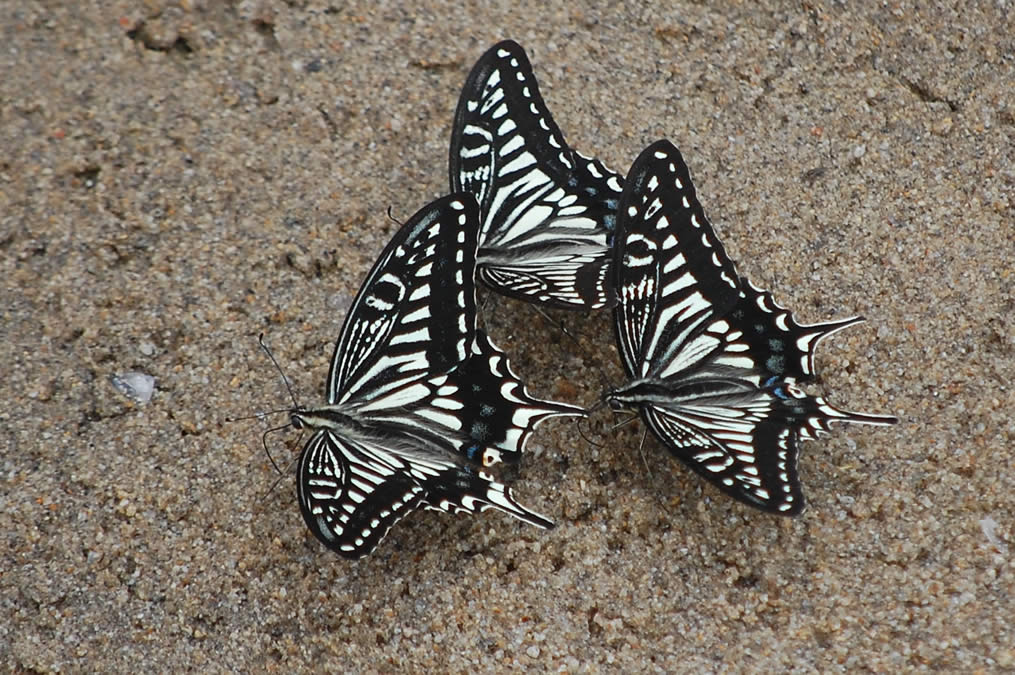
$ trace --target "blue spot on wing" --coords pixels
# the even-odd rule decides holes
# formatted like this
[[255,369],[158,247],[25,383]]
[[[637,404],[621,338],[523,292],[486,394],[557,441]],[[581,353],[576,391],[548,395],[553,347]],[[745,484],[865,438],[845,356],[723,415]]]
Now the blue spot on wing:
[[477,443],[473,443],[473,444],[464,449],[464,453],[469,460],[478,462],[481,458],[482,452],[481,453],[482,448],[481,444]]

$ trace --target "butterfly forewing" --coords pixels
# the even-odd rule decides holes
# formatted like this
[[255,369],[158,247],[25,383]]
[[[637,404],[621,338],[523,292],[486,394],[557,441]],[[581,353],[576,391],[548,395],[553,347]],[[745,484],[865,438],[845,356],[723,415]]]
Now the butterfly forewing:
[[471,275],[475,265],[477,233],[471,229],[479,219],[474,200],[446,198],[415,215],[390,242],[375,264],[353,303],[336,346],[328,382],[328,399],[332,404],[353,398],[374,398],[391,391],[393,386],[410,381],[421,372],[446,370],[464,359],[470,352],[474,335],[475,293]]
[[675,348],[682,348],[714,318],[725,314],[740,298],[737,270],[705,217],[685,165],[677,150],[654,146],[642,154],[632,168],[620,210],[622,225],[616,237],[614,274],[616,287],[621,300],[616,307],[616,325],[628,374],[633,377],[645,377],[652,368],[676,357]]
[[618,295],[614,321],[620,352],[631,382],[607,394],[613,404],[637,406],[648,425],[669,451],[731,496],[764,510],[791,515],[803,509],[803,499],[796,468],[799,441],[826,431],[831,420],[889,425],[895,418],[844,412],[798,389],[795,383],[814,379],[813,356],[818,341],[860,319],[809,325],[798,324],[789,312],[739,274],[704,214],[679,150],[662,140],[645,149],[631,168],[618,215],[614,272]]
[[504,41],[489,49],[475,65],[464,86],[456,112],[451,142],[449,168],[452,190],[473,192],[479,202],[483,225],[480,240],[479,275],[491,288],[513,297],[573,309],[604,307],[614,301],[606,278],[610,263],[609,240],[621,191],[620,177],[596,160],[583,156],[569,148],[542,99],[525,51],[514,41]]

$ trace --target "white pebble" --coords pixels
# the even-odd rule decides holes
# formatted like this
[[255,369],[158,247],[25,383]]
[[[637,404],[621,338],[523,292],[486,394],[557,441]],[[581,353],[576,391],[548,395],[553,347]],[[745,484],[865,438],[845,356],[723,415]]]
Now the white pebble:
[[110,378],[112,385],[122,394],[139,404],[145,404],[153,397],[155,378],[144,373],[132,371],[126,373],[114,375]]

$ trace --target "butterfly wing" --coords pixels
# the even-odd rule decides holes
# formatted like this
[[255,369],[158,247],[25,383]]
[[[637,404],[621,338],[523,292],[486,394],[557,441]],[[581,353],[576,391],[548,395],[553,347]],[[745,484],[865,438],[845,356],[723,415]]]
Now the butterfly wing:
[[353,440],[320,428],[302,451],[297,471],[298,499],[303,517],[308,527],[318,540],[337,553],[348,558],[359,558],[372,552],[394,524],[421,504],[424,489],[418,480],[404,470],[405,465],[388,451],[364,440]]
[[477,513],[492,508],[505,512],[531,525],[545,529],[552,529],[555,525],[551,520],[519,503],[509,487],[495,480],[487,472],[468,466],[452,466],[426,483],[426,493],[425,508],[448,513]]
[[414,214],[395,235],[381,254],[353,302],[336,345],[327,386],[327,396],[329,404],[338,404],[354,399],[364,401],[382,396],[429,372],[448,370],[466,358],[472,350],[475,333],[475,302],[474,277],[479,217],[475,200],[471,194],[456,194],[437,200]]
[[399,419],[385,418],[390,424],[411,424],[416,434],[437,433],[432,442],[450,446],[465,460],[480,467],[489,467],[502,462],[517,464],[533,429],[545,420],[557,416],[584,416],[584,410],[573,406],[537,399],[528,394],[522,381],[512,372],[506,355],[496,347],[482,331],[478,331],[472,356],[450,372],[430,380],[431,395],[414,406],[397,411]]
[[525,51],[514,41],[504,41],[491,48],[479,59],[467,79],[456,110],[449,157],[451,190],[472,192],[479,202],[482,221],[478,274],[483,281],[502,294],[563,308],[580,309],[606,307],[614,302],[608,282],[609,240],[621,191],[620,177],[596,160],[583,156],[569,148],[543,101]]
[[[490,468],[499,463],[517,464],[532,430],[549,417],[585,415],[581,408],[537,399],[529,395],[523,384],[511,370],[506,355],[497,348],[482,331],[477,331],[472,355],[450,371],[411,384],[413,395],[397,392],[359,407],[358,414],[375,426],[388,430],[401,446],[392,446],[391,454],[406,463],[408,470],[422,482],[422,500],[428,507],[451,512],[478,511],[493,507],[534,525],[550,527],[550,521],[519,504],[508,489],[490,473]],[[422,466],[441,470],[431,476]]]
[[665,140],[649,146],[633,164],[619,212],[615,266],[619,300],[615,312],[615,327],[624,365],[633,382],[611,395],[640,405],[644,420],[669,451],[733,497],[764,510],[790,515],[801,512],[803,499],[796,468],[799,438],[814,438],[834,420],[888,425],[894,418],[840,411],[820,398],[807,395],[794,385],[814,378],[813,356],[818,341],[860,319],[805,325],[795,322],[791,313],[739,275],[704,214],[679,151]]
[[797,472],[796,436],[785,419],[779,421],[773,413],[771,397],[760,394],[740,398],[738,407],[729,400],[710,408],[700,403],[684,406],[644,405],[641,411],[646,424],[673,454],[728,495],[762,509],[791,515],[799,512],[803,506],[803,498]]
[[318,540],[337,553],[348,558],[360,558],[372,552],[396,522],[420,506],[452,513],[477,512],[492,508],[506,512],[530,524],[544,528],[553,528],[553,522],[523,506],[513,497],[509,488],[481,469],[423,451],[395,434],[385,439],[336,435],[327,430],[319,430],[305,447],[298,466],[298,496],[302,515],[308,527]]
[[683,353],[685,344],[699,334],[709,322],[728,313],[740,299],[739,274],[705,216],[679,151],[667,141],[659,141],[643,151],[631,168],[620,207],[615,245],[614,281],[619,297],[615,311],[615,327],[623,362],[630,378],[642,378],[662,363],[679,367],[676,357],[681,355],[684,361],[701,356],[698,352]]

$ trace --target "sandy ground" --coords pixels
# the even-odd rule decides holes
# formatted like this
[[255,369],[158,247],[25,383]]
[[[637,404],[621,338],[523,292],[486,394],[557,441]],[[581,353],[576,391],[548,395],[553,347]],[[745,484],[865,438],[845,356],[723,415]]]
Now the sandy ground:
[[[0,662],[16,671],[529,669],[653,671],[1004,670],[1015,668],[1014,422],[1015,22],[1010,2],[944,6],[908,3],[725,3],[602,9],[566,4],[483,10],[429,0],[415,12],[384,2],[6,2],[0,5],[0,268],[2,290]],[[559,521],[545,533],[493,512],[469,518],[419,512],[400,523],[371,557],[353,564],[330,553],[308,534],[298,511],[290,469],[299,447],[291,429],[267,437],[272,454],[286,472],[280,483],[261,446],[261,433],[286,415],[235,422],[228,419],[292,406],[277,373],[256,345],[262,331],[304,403],[320,402],[331,349],[350,299],[396,223],[447,189],[446,153],[452,115],[465,75],[486,47],[507,36],[527,47],[551,111],[573,145],[624,173],[642,147],[665,136],[683,149],[708,212],[744,272],[808,322],[863,313],[870,321],[821,345],[817,391],[846,408],[899,415],[895,428],[839,427],[832,436],[804,446],[801,469],[810,508],[794,521],[765,516],[725,498],[677,463],[635,423],[611,432],[615,417],[601,411],[581,434],[568,420],[547,423],[534,438],[515,490],[522,501]],[[589,405],[619,372],[607,315],[562,314],[580,348],[524,305],[503,300],[487,305],[482,318],[534,393]],[[155,377],[154,397],[142,406],[120,395],[110,379],[133,370]]]

